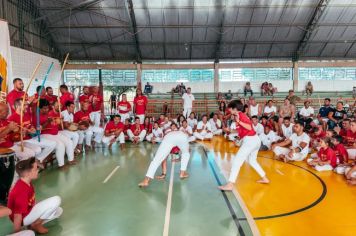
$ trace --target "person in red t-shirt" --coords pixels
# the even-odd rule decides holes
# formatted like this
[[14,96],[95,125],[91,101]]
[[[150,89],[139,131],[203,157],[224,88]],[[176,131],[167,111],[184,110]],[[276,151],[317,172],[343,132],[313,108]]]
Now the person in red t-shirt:
[[96,127],[99,127],[101,122],[103,107],[104,107],[103,102],[103,96],[99,94],[99,88],[98,86],[94,86],[92,89],[93,94],[89,97],[89,103],[91,106],[91,111],[90,115],[91,119],[94,123],[95,128]]
[[140,118],[138,117],[135,118],[135,123],[131,125],[130,129],[127,132],[128,135],[130,139],[134,144],[138,144],[140,142],[144,141],[144,139],[146,135],[146,130],[145,130],[143,125],[141,124],[140,123]]
[[66,109],[65,104],[69,101],[73,102],[74,103],[75,98],[73,94],[68,91],[68,87],[65,85],[61,85],[60,87],[60,91],[62,95],[61,97],[60,95],[60,99],[61,111],[64,111]]
[[118,113],[120,114],[122,120],[124,121],[129,118],[130,118],[131,106],[131,104],[127,101],[127,97],[126,94],[122,94],[122,99],[117,104]]
[[128,119],[127,118],[124,122],[124,130],[125,140],[129,140],[129,135],[128,137],[127,131],[130,130],[131,124],[130,125],[130,120]]
[[[25,112],[23,115],[23,128],[24,133],[23,140],[24,147],[26,147],[34,151],[36,159],[42,163],[52,152],[56,146],[56,142],[50,140],[43,137],[40,143],[37,137],[33,137],[36,135],[36,131],[35,127],[32,122],[29,112]],[[14,122],[20,126],[21,126],[21,117],[22,99],[20,98],[15,101],[14,106],[16,110],[13,114],[8,117],[8,120]],[[27,111],[27,105],[25,105],[24,110]],[[20,145],[20,142],[15,143]]]
[[58,99],[58,97],[57,96],[53,94],[53,88],[51,87],[46,87],[46,92],[45,99],[49,101],[50,107],[50,109],[52,109],[54,104]]
[[350,124],[350,128],[351,129],[347,130],[346,136],[344,138],[346,144],[345,146],[346,148],[350,159],[356,159],[356,120],[352,120]]
[[[31,106],[31,111],[32,115],[36,114],[37,105],[39,97],[39,95],[38,95],[42,87],[43,86],[37,86],[36,88],[36,92],[33,96],[34,98],[33,103],[32,101],[30,108]],[[45,95],[45,91],[46,90],[42,89],[40,97],[42,99],[46,99]]]
[[336,173],[341,174],[345,174],[345,170],[351,165],[348,162],[349,158],[348,157],[348,153],[345,147],[342,142],[343,142],[343,138],[339,135],[336,135],[336,136],[332,138],[333,148],[334,151],[337,159],[339,160],[339,164],[338,165],[334,170]]
[[109,145],[109,149],[111,147],[113,143],[118,142],[120,142],[120,147],[123,148],[124,146],[125,141],[124,130],[124,125],[121,121],[121,116],[119,115],[115,115],[111,118],[113,119],[107,123],[104,132],[104,136],[102,140],[103,143]]
[[83,89],[83,95],[82,93],[79,97],[79,100],[80,104],[85,103],[83,102],[88,102],[89,104],[90,90],[88,86],[84,86]]
[[234,187],[235,182],[239,173],[240,168],[245,161],[254,168],[261,178],[258,182],[266,184],[270,182],[269,181],[265,173],[260,165],[257,161],[257,156],[259,149],[261,145],[261,141],[254,130],[252,125],[252,121],[248,117],[247,115],[243,113],[244,109],[244,106],[241,101],[237,100],[229,102],[228,109],[230,110],[231,114],[235,116],[236,129],[238,133],[239,137],[241,141],[241,145],[237,153],[232,161],[232,166],[228,182],[226,185],[218,187],[221,190],[228,191],[232,191]]
[[145,117],[143,126],[144,126],[145,131],[146,129],[146,135],[151,134],[152,132],[153,126],[151,122],[150,117]]
[[309,136],[310,136],[310,140],[311,139],[309,144],[311,148],[315,149],[313,150],[318,150],[319,147],[320,149],[319,141],[320,143],[320,139],[326,137],[326,132],[323,130],[321,125],[318,126],[313,128],[312,131]]
[[64,210],[60,207],[61,199],[59,196],[55,196],[36,203],[35,190],[32,181],[38,178],[38,167],[34,157],[29,159],[21,161],[16,164],[16,171],[20,178],[14,186],[9,195],[7,206],[12,212],[10,216],[11,221],[13,221],[14,231],[19,232],[22,226],[28,226],[37,233],[42,234],[48,233],[48,229],[43,226],[46,223],[60,217]]
[[15,112],[14,105],[15,100],[19,98],[23,98],[24,95],[27,96],[26,97],[26,101],[30,104],[32,103],[35,98],[34,96],[30,97],[28,97],[27,93],[26,95],[25,95],[24,89],[24,84],[21,78],[15,78],[13,81],[14,89],[8,93],[6,98],[7,104],[9,104],[11,111],[11,113]]
[[307,161],[309,165],[315,168],[315,170],[320,171],[329,171],[334,169],[337,165],[337,159],[335,153],[332,148],[331,149],[332,143],[331,138],[327,137],[323,137],[325,138],[321,138],[319,142],[320,146],[318,153],[317,152],[318,157],[314,159],[308,159]]
[[31,157],[35,156],[35,152],[31,149],[26,147],[24,147],[23,152],[20,145],[14,143],[14,139],[20,140],[20,130],[19,125],[18,125],[14,122],[7,119],[9,113],[9,109],[7,105],[3,103],[0,103],[0,147],[3,148],[8,148],[14,151],[16,155],[20,160],[27,159]]
[[142,94],[142,91],[139,87],[136,91],[136,95],[134,99],[134,114],[135,114],[137,118],[138,116],[140,120],[140,124],[143,124],[145,115],[146,114],[146,110],[148,102],[147,97]]
[[[59,128],[60,120],[55,117],[49,115],[49,105],[48,101],[44,99],[40,99],[39,105],[40,113],[39,117],[41,126],[40,127],[41,132],[41,136],[52,141],[56,142],[55,152],[57,161],[58,161],[58,165],[61,170],[65,169],[64,157],[67,153],[68,161],[69,165],[74,165],[77,163],[74,159],[74,151],[73,142],[67,137],[59,133]],[[37,117],[33,117],[33,123],[35,127],[37,123]]]

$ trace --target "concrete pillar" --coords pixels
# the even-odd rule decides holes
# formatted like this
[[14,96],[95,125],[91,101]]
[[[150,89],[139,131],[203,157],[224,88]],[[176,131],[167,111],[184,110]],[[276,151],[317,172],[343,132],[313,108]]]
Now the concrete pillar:
[[298,71],[299,73],[298,69],[299,68],[298,66],[298,62],[294,61],[296,62],[293,62],[293,89],[296,93],[298,90]]
[[214,63],[214,93],[218,93],[219,91],[219,65],[218,63]]
[[137,88],[141,88],[142,90],[142,84],[141,80],[142,74],[142,64],[138,63],[136,66],[137,72],[137,78],[136,76],[137,84]]

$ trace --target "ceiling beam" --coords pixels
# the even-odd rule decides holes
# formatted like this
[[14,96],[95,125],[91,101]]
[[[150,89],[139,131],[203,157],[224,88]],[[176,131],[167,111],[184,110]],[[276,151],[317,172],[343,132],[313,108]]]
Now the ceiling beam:
[[125,4],[127,8],[128,13],[130,17],[131,25],[133,32],[134,39],[136,51],[137,62],[141,63],[142,59],[142,56],[140,47],[138,37],[138,35],[136,19],[134,11],[133,3],[132,0],[127,0],[127,3],[128,5]]
[[304,50],[309,42],[310,39],[316,27],[328,4],[330,0],[320,0],[317,7],[316,7],[310,20],[309,21],[304,34],[303,35],[303,36],[299,42],[295,52],[295,56],[294,60],[296,61],[299,60],[300,56],[302,56]]
[[220,24],[219,28],[219,32],[218,39],[216,43],[215,52],[215,63],[219,63],[220,49],[223,38],[224,30],[224,25],[226,9],[226,0],[222,0],[224,3],[224,7],[222,9],[222,15]]

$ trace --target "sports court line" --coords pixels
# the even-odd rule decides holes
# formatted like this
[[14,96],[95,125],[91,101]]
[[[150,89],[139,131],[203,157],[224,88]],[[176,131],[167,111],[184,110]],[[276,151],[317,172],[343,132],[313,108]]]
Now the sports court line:
[[171,169],[170,179],[169,186],[167,201],[166,207],[165,218],[163,233],[163,236],[168,236],[169,232],[170,218],[171,214],[172,196],[173,190],[174,176],[174,172],[175,162],[172,162]]
[[276,169],[276,172],[280,174],[280,175],[284,175],[284,173],[278,169]]
[[[242,228],[240,224],[239,219],[236,215],[235,211],[232,206],[227,196],[225,191],[220,190],[222,194],[226,204],[228,208],[232,218],[235,224],[238,229],[239,235],[244,236],[245,236],[245,233]],[[220,180],[217,174],[212,162],[207,153],[204,147],[202,145],[202,148],[207,159],[210,167],[217,182],[219,186],[222,185]]]
[[113,175],[118,169],[120,166],[116,166],[111,173],[107,176],[103,182],[104,185]]

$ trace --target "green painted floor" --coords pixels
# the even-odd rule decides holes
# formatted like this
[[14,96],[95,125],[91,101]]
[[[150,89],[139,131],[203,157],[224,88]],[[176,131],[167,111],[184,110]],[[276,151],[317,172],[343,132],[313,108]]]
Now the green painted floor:
[[[39,179],[35,182],[37,201],[54,195],[61,195],[64,212],[61,218],[48,224],[50,233],[46,235],[67,235],[84,236],[113,235],[134,236],[138,235],[153,236],[163,235],[163,231],[169,185],[171,162],[168,162],[168,174],[165,181],[153,181],[151,186],[146,189],[141,189],[136,186],[144,176],[150,161],[158,147],[143,143],[137,146],[128,143],[124,152],[114,146],[111,152],[107,149],[98,149],[78,158],[79,164],[64,172],[51,168],[41,173]],[[217,183],[207,157],[200,145],[196,144],[191,146],[192,157],[188,169],[191,178],[182,181],[178,178],[180,163],[175,164],[172,203],[169,228],[169,235],[176,236],[210,236],[241,235],[233,219],[221,192],[217,188]],[[227,196],[238,218],[243,218],[244,216],[236,200],[232,194],[228,192]],[[8,219],[2,218],[0,222],[0,236],[11,232],[11,225]],[[240,221],[241,228],[245,235],[253,235],[246,221]],[[116,166],[121,166],[107,182],[103,184],[104,180]],[[214,164],[219,179],[224,182],[223,178]],[[157,175],[162,171],[158,170]]]

